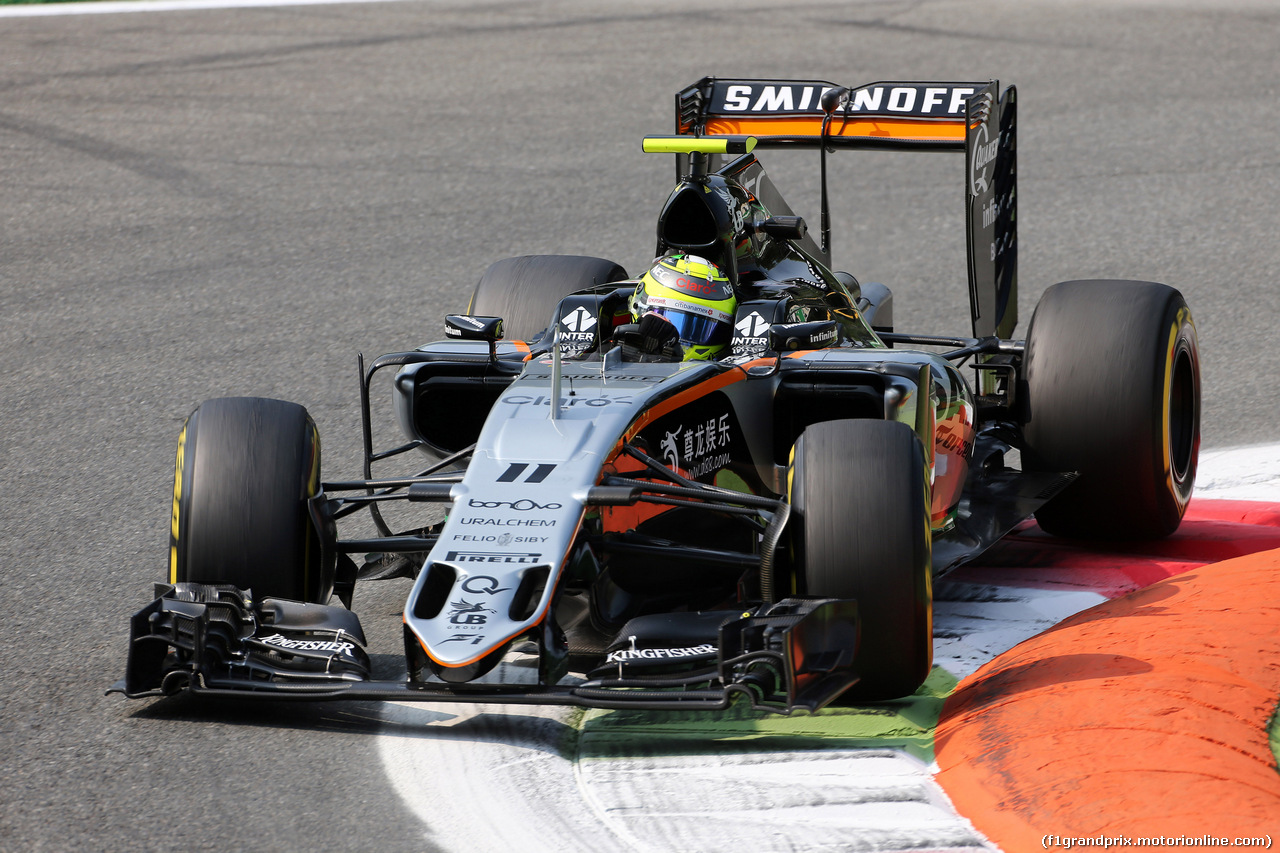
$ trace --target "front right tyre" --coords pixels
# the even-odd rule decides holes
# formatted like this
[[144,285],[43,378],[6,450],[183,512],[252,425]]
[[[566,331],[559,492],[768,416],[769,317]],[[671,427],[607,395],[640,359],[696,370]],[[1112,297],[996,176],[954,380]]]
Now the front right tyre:
[[806,595],[857,600],[860,640],[853,668],[861,680],[841,697],[846,701],[881,701],[913,694],[928,676],[932,662],[932,616],[930,494],[929,469],[922,444],[912,428],[898,422],[874,420],[840,420],[816,423],[806,428],[793,446],[789,474],[789,497],[795,517],[792,538],[796,590]]
[[169,581],[229,585],[251,590],[257,599],[271,597],[325,604],[333,590],[333,561],[326,560],[307,502],[319,493],[320,445],[316,426],[303,406],[283,401],[251,397],[212,399],[203,403],[187,418],[179,437],[172,506]]

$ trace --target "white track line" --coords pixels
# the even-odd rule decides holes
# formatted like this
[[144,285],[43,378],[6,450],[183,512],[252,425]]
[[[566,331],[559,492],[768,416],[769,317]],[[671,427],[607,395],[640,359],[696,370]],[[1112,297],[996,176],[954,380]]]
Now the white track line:
[[[425,839],[440,850],[479,853],[519,848],[532,853],[568,851],[684,851],[688,853],[751,850],[800,853],[841,850],[886,853],[911,849],[942,851],[994,850],[950,804],[927,765],[901,751],[883,749],[741,754],[728,745],[724,754],[577,760],[575,710],[464,705],[433,708],[388,702],[378,748],[388,776],[406,804],[429,827]],[[951,583],[935,610],[935,662],[960,679],[1005,650],[1106,599],[1097,593]],[[1280,445],[1202,452],[1196,495],[1203,498],[1280,501]]]
[[1221,499],[1268,501],[1280,501],[1280,445],[1262,445],[1201,452],[1194,497]]
[[579,714],[572,709],[459,704],[440,707],[440,711],[408,703],[385,703],[382,712],[384,731],[378,738],[379,752],[388,777],[403,801],[426,825],[425,839],[433,849],[474,853],[521,851],[525,853],[587,853],[630,849],[590,807],[576,778],[575,747]]
[[667,755],[579,761],[583,794],[617,833],[629,840],[628,849],[650,853],[737,853],[744,850],[794,853],[820,851],[981,851],[994,849],[951,806],[927,765],[906,753],[891,749],[820,749],[766,753],[734,753],[731,746],[722,755]]
[[42,17],[55,16],[203,10],[237,8],[248,8],[367,3],[405,2],[405,0],[117,0],[105,0],[102,2],[38,3],[0,6],[0,17]]

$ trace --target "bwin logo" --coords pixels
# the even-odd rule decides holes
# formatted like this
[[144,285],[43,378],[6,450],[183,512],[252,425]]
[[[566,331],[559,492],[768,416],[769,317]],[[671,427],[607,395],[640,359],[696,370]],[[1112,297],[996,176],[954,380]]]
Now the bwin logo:
[[561,318],[561,322],[569,331],[576,332],[585,332],[590,330],[597,324],[597,320],[584,308],[580,306],[571,313]]
[[767,333],[772,326],[757,312],[753,312],[736,324],[735,328],[741,336],[752,338],[760,337]]

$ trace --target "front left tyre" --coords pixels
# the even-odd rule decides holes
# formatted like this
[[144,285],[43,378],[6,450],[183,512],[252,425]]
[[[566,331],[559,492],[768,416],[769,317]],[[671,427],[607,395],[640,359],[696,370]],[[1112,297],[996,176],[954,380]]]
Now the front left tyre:
[[257,599],[272,597],[324,604],[332,593],[334,575],[333,562],[325,558],[308,503],[320,490],[320,442],[315,424],[304,407],[284,401],[250,397],[212,399],[201,404],[185,421],[178,443],[171,517],[169,582],[176,583],[228,584],[252,591]]

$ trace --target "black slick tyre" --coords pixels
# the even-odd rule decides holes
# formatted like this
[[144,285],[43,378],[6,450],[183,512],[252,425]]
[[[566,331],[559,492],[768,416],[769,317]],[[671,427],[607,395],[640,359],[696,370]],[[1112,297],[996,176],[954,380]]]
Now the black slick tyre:
[[880,701],[913,694],[928,676],[932,662],[932,610],[929,476],[922,444],[910,426],[895,422],[871,420],[838,420],[808,426],[793,446],[790,470],[790,500],[795,514],[793,540],[797,588],[808,595],[857,600],[861,638],[854,668],[861,680],[841,697],[845,701]]
[[1091,280],[1063,282],[1048,288],[1038,304],[1029,331],[1025,361],[1024,466],[1030,470],[1079,472],[1079,479],[1035,513],[1040,526],[1052,535],[1083,539],[1152,539],[1167,536],[1178,528],[1192,494],[1200,440],[1200,363],[1196,332],[1188,306],[1178,290],[1153,282]]
[[493,263],[485,272],[475,288],[468,311],[472,315],[503,317],[504,337],[510,340],[533,340],[553,322],[554,311],[561,299],[575,292],[597,285],[627,279],[626,270],[612,261],[584,256],[537,255],[504,259]]
[[302,405],[261,398],[222,398],[203,402],[188,418],[179,437],[170,536],[169,581],[232,585],[252,591],[256,599],[271,597],[317,603],[327,602],[332,590],[333,571],[326,571],[320,541],[309,515],[307,500],[319,492],[320,444],[316,426]]

